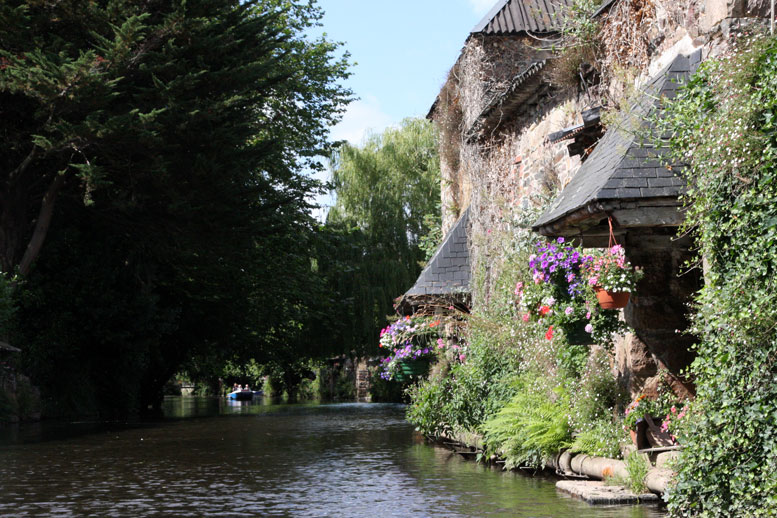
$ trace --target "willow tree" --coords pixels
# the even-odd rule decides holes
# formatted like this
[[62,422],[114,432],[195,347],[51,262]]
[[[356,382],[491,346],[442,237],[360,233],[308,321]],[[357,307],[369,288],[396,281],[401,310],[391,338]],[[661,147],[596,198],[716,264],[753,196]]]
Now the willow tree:
[[386,315],[393,312],[392,301],[411,287],[419,274],[425,255],[419,246],[420,239],[429,232],[427,215],[438,211],[440,200],[440,176],[436,134],[431,124],[423,119],[405,119],[398,128],[390,128],[379,134],[371,134],[361,146],[345,145],[339,148],[332,161],[333,180],[336,203],[328,215],[327,226],[329,231],[326,254],[320,254],[318,269],[329,278],[331,289],[338,296],[339,316],[332,333],[350,350],[373,353],[376,349],[378,331],[385,323]]

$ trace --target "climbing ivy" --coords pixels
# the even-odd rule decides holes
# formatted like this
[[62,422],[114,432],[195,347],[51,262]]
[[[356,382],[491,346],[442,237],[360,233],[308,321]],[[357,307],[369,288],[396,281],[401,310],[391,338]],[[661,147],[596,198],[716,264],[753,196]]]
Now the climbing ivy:
[[683,230],[696,238],[698,266],[704,265],[705,286],[697,295],[692,330],[699,340],[692,370],[697,380],[698,396],[690,412],[682,441],[686,446],[678,466],[676,484],[669,494],[669,510],[673,516],[772,516],[777,502],[777,325],[777,292],[774,281],[777,263],[777,40],[760,36],[751,36],[733,42],[727,54],[706,62],[667,108],[665,123],[673,135],[670,142],[675,157],[691,163],[682,172],[689,186],[684,201],[687,216]]

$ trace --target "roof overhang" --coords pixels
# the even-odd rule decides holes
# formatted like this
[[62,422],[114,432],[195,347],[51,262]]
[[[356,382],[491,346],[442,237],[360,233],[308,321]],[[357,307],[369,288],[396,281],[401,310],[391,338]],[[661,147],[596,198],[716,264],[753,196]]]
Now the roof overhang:
[[538,226],[533,227],[534,232],[550,237],[563,237],[571,239],[579,239],[587,246],[603,246],[596,243],[606,242],[609,234],[608,218],[612,218],[613,224],[621,234],[659,228],[676,228],[684,222],[684,215],[680,201],[675,197],[633,200],[617,200],[595,201],[557,219]]

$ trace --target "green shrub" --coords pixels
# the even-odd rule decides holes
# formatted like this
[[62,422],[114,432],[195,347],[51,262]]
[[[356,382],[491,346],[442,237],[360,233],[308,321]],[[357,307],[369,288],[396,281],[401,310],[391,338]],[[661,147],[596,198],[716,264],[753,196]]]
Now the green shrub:
[[376,402],[393,402],[398,403],[404,401],[404,387],[402,383],[384,379],[381,375],[382,370],[379,368],[372,368],[370,371],[370,389],[371,401]]
[[0,272],[0,340],[5,340],[9,332],[9,325],[14,314],[15,310],[15,306],[13,296],[13,288],[11,282],[1,270]]
[[602,349],[597,349],[588,357],[579,379],[572,379],[569,383],[569,391],[571,395],[572,412],[570,417],[572,427],[579,432],[585,431],[595,423],[612,421],[618,405],[623,404],[628,397],[626,391],[619,386],[610,369],[610,355]]
[[576,435],[570,447],[571,452],[619,459],[620,455],[620,442],[624,437],[624,433],[620,423],[612,419],[601,419],[589,424],[584,430]]
[[429,378],[409,387],[407,393],[411,401],[407,409],[407,418],[420,432],[429,437],[437,438],[444,434],[449,433],[453,428],[446,407],[449,397],[453,380],[445,374],[441,373],[432,374]]
[[625,481],[628,488],[636,494],[641,494],[648,491],[645,481],[650,465],[648,460],[645,455],[637,452],[631,452],[625,459],[626,468],[629,480]]

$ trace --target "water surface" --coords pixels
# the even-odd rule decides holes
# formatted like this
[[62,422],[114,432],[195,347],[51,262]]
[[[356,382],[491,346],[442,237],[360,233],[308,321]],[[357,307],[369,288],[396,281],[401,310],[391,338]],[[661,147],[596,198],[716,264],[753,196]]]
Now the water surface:
[[445,449],[428,445],[404,420],[402,406],[370,404],[288,405],[253,404],[200,398],[170,398],[165,401],[166,420],[125,426],[85,422],[39,424],[0,428],[0,516],[79,517],[83,516],[132,517],[150,516],[297,517],[495,517],[609,517],[652,518],[664,515],[652,507],[593,507],[556,491],[552,480],[493,469],[467,461]]

